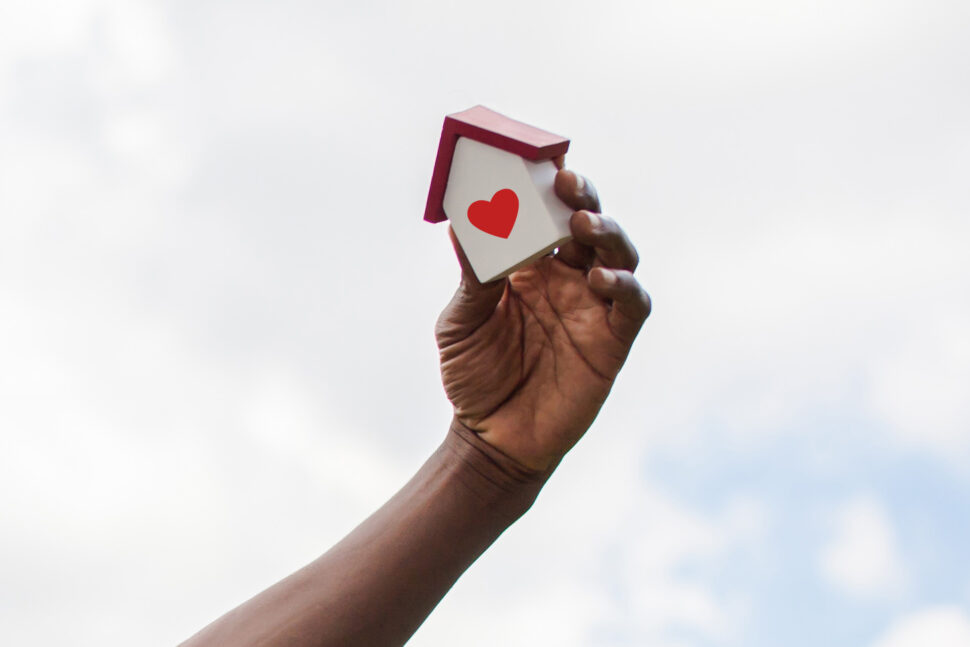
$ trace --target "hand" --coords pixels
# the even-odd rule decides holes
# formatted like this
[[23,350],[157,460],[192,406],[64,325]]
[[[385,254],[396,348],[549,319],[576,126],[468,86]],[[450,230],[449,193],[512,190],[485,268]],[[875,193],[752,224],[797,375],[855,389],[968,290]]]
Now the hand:
[[615,222],[601,214],[596,190],[581,176],[560,168],[554,187],[559,198],[576,210],[569,221],[573,239],[556,252],[502,280],[479,284],[452,230],[450,235],[462,268],[461,285],[439,318],[436,329],[442,376],[447,396],[454,406],[456,420],[479,434],[481,438],[526,468],[542,472],[554,467],[590,426],[605,400],[639,330],[651,311],[651,301],[632,274],[639,260],[635,248]]

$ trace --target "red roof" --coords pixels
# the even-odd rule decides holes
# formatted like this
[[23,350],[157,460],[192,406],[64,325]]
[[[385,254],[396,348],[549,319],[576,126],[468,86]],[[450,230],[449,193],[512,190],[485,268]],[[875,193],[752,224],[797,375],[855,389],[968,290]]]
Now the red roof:
[[532,161],[554,158],[567,152],[569,145],[568,139],[511,119],[482,106],[477,106],[464,111],[446,116],[444,121],[427,202],[424,220],[431,222],[440,222],[447,219],[442,206],[455,147],[459,137],[466,137],[515,154]]

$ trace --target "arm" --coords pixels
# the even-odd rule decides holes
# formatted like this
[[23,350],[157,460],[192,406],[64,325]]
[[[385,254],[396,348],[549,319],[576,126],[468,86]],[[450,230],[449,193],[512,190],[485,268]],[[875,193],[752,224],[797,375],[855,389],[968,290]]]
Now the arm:
[[600,207],[592,186],[570,171],[560,171],[555,188],[563,200],[580,210],[571,219],[574,240],[552,255],[504,280],[484,285],[476,281],[456,240],[452,237],[463,270],[460,288],[439,319],[436,331],[446,391],[456,413],[444,442],[400,492],[323,556],[219,619],[184,643],[184,647],[245,646],[335,647],[348,645],[382,647],[403,645],[468,566],[529,507],[558,462],[593,422],[650,308],[649,299],[631,275],[637,261],[635,250],[615,223],[595,213]]
[[323,556],[226,615],[186,642],[186,647],[217,645],[368,646],[403,645],[467,567],[513,522],[529,508],[547,475],[524,470],[455,420],[443,443],[408,483],[381,508]]

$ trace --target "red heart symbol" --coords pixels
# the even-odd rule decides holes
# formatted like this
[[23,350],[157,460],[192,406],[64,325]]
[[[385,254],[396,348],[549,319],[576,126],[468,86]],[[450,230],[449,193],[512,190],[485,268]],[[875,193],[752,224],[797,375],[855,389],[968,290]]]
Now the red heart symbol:
[[472,203],[469,207],[467,213],[469,221],[477,228],[488,234],[507,239],[511,232],[516,221],[519,203],[518,197],[513,190],[506,188],[496,192],[490,201],[480,200]]

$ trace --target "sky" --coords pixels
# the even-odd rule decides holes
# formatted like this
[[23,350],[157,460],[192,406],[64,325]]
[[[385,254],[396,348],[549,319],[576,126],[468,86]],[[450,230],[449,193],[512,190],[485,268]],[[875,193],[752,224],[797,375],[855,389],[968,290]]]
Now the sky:
[[432,325],[457,284],[458,269],[443,226],[421,221],[443,115],[480,104],[572,139],[566,165],[589,177],[641,253],[639,276],[655,306],[601,415],[547,485],[535,506],[467,572],[410,642],[417,646],[707,647],[712,646],[953,647],[970,645],[970,357],[970,5],[954,0],[683,0],[664,2],[297,2],[37,0],[0,3],[0,643],[41,645],[172,645],[327,549],[399,488],[441,441],[452,415],[440,383]]

